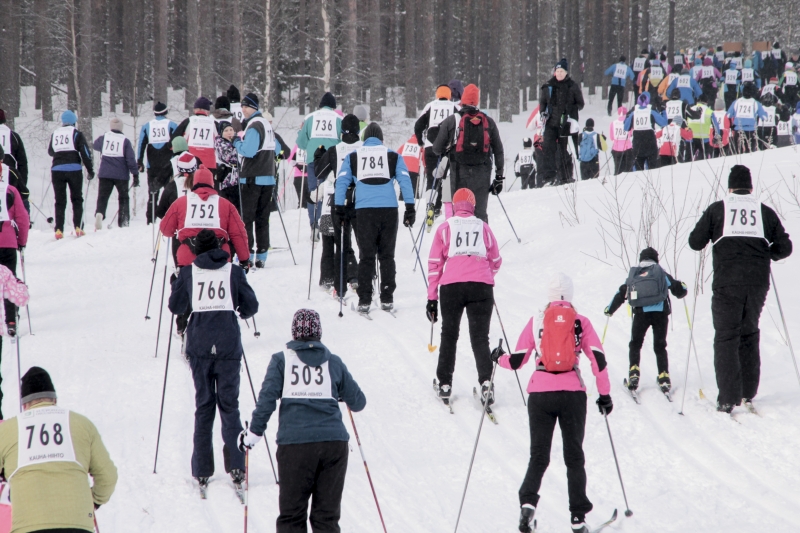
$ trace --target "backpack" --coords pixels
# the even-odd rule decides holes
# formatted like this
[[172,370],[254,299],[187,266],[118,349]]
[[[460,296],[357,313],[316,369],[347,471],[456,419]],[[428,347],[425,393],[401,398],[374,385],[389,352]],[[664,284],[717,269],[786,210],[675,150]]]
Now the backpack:
[[577,363],[575,349],[580,343],[580,322],[577,318],[577,314],[574,308],[568,307],[553,306],[546,309],[544,315],[542,329],[540,333],[540,343],[541,355],[540,362],[545,371],[556,373],[572,371]]
[[635,266],[631,268],[626,283],[629,303],[633,307],[645,307],[657,304],[664,301],[668,298],[668,289],[666,279],[666,275],[662,268],[657,264],[643,266]]
[[483,112],[477,112],[474,114],[463,114],[458,127],[456,141],[455,159],[457,163],[467,165],[481,165],[486,163],[489,159],[490,139],[488,118]]
[[581,162],[588,162],[593,161],[598,154],[598,149],[596,140],[597,132],[584,132],[579,147],[579,158]]

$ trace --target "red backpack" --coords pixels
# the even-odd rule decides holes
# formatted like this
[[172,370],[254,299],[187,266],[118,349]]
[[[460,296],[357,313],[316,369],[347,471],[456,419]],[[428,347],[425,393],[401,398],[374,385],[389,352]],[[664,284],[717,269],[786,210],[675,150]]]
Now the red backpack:
[[544,366],[545,371],[555,373],[572,371],[577,361],[575,350],[578,342],[578,336],[576,330],[576,322],[577,314],[574,308],[569,307],[551,306],[545,311],[540,339],[540,345],[541,353],[540,364]]
[[473,114],[464,113],[459,122],[455,153],[455,159],[457,163],[467,165],[478,165],[485,164],[489,159],[490,141],[488,117],[483,112],[477,112]]

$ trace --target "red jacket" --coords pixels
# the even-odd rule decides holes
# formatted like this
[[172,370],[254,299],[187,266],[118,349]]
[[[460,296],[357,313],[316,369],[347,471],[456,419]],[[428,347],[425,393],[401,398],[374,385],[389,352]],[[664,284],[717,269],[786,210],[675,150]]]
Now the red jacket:
[[[421,165],[424,169],[424,149],[418,145],[416,135],[412,135],[410,139],[397,150],[398,154],[402,155],[407,168],[409,172],[420,173]],[[416,155],[406,155],[406,146],[410,146],[410,149],[416,153]]]
[[[27,244],[30,222],[29,215],[23,204],[22,197],[16,188],[8,184],[7,195],[13,195],[13,205],[8,208],[8,214],[9,220],[0,224],[0,248],[7,248],[16,249]],[[0,164],[0,173],[5,165]]]
[[693,134],[691,130],[687,128],[681,128],[671,123],[655,134],[660,143],[659,155],[673,157],[677,157],[680,143],[681,140],[691,143],[693,139]]

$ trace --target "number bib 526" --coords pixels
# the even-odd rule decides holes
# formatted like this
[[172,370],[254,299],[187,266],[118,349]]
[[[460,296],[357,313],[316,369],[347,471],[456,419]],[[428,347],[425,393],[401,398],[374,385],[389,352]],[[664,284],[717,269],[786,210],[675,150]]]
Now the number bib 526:
[[18,462],[17,469],[12,476],[22,468],[32,465],[53,462],[77,462],[70,431],[69,410],[52,406],[28,410],[17,416],[18,430]]
[[184,228],[199,228],[220,229],[219,210],[219,195],[210,195],[207,201],[203,201],[196,193],[192,192],[187,194],[187,209],[184,224]]
[[484,240],[484,228],[483,221],[473,216],[464,218],[458,217],[451,217],[447,222],[450,227],[450,240],[449,244],[448,257],[465,256],[471,256],[486,257],[486,246]]
[[52,147],[54,152],[75,151],[74,140],[74,136],[75,128],[71,126],[65,126],[55,130],[52,137]]
[[231,264],[227,262],[222,268],[214,270],[200,268],[192,264],[192,313],[215,311],[234,311],[230,288]]
[[725,215],[724,228],[722,238],[727,237],[749,237],[764,238],[764,232],[760,202],[752,195],[741,195],[731,194],[724,199]]
[[359,181],[367,179],[381,179],[390,180],[390,174],[388,160],[388,149],[384,146],[362,146],[357,151],[357,160],[358,166],[357,173],[357,177]]
[[283,351],[285,359],[284,379],[282,399],[333,399],[329,363],[325,362],[319,366],[311,366],[302,362],[296,352],[287,349]]

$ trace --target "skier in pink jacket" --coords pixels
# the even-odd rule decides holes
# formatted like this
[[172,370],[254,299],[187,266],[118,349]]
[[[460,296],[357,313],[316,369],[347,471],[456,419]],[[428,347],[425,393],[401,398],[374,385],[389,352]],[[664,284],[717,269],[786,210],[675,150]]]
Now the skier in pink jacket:
[[[586,483],[585,460],[582,446],[585,430],[587,406],[586,387],[578,365],[581,351],[587,356],[596,380],[599,397],[597,404],[601,413],[611,413],[613,406],[610,394],[610,386],[602,344],[589,319],[576,313],[571,303],[573,294],[572,279],[560,272],[550,281],[548,292],[550,302],[539,325],[531,318],[519,338],[516,347],[518,353],[506,354],[500,347],[492,351],[492,358],[500,367],[516,370],[526,364],[535,352],[535,368],[527,388],[529,394],[528,407],[531,441],[531,453],[528,469],[519,492],[521,511],[519,532],[530,533],[543,476],[549,464],[552,439],[556,421],[560,424],[566,468],[572,528],[574,533],[586,533],[585,516],[593,507],[586,495]],[[554,352],[561,339],[575,350],[572,368],[553,370],[552,366],[564,352]],[[558,331],[567,332],[566,337],[558,337]],[[541,356],[537,350],[538,338]]]
[[612,155],[615,165],[615,175],[625,172],[629,172],[632,165],[632,134],[625,129],[624,124],[627,113],[627,108],[621,105],[618,109],[618,115],[617,119],[611,123],[609,130],[609,139],[613,142],[612,147]]
[[466,308],[471,343],[476,363],[483,402],[493,403],[493,392],[491,388],[492,363],[489,342],[490,323],[494,302],[493,291],[494,279],[502,263],[497,242],[488,224],[474,216],[476,200],[471,190],[461,187],[453,196],[454,215],[439,226],[434,237],[428,261],[428,302],[426,308],[428,319],[435,323],[438,318],[438,300],[441,295],[443,320],[436,383],[439,396],[445,404],[449,405],[461,317]]

